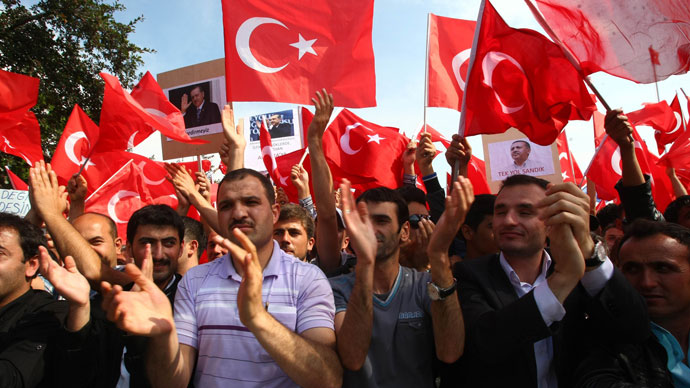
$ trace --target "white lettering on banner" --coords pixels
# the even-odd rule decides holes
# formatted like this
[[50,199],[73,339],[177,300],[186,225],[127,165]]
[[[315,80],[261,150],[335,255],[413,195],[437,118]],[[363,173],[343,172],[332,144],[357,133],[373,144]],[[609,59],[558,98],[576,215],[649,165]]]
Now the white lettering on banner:
[[0,189],[0,212],[8,213],[20,216],[22,217],[26,215],[31,208],[28,195],[28,191],[16,190]]

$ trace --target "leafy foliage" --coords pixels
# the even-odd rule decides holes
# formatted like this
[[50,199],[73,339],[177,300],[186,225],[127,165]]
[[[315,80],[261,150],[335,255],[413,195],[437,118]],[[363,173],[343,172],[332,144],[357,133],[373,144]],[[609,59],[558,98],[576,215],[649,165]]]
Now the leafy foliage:
[[[43,149],[47,160],[53,153],[74,104],[79,104],[92,119],[98,123],[104,84],[98,73],[104,71],[117,76],[125,88],[130,88],[141,76],[136,69],[143,63],[141,55],[154,50],[139,47],[129,40],[130,34],[134,32],[136,24],[143,20],[142,15],[126,23],[117,22],[113,14],[126,8],[116,0],[112,3],[106,3],[102,0],[56,0],[24,1],[34,5],[24,6],[21,0],[0,0],[0,69],[37,77],[41,80],[38,102],[33,109],[40,123]],[[28,177],[28,167],[25,162],[11,155],[0,154],[0,163],[9,167],[22,178]]]

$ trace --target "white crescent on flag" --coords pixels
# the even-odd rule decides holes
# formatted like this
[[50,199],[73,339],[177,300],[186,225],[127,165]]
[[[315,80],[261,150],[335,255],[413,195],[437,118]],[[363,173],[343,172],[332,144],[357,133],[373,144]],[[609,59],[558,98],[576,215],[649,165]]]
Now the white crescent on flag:
[[[492,80],[494,70],[499,63],[506,60],[515,65],[524,75],[524,71],[521,65],[511,56],[502,52],[490,51],[485,56],[482,62],[482,70],[485,84],[493,89]],[[511,114],[520,110],[524,107],[524,103],[518,106],[507,106],[502,102],[498,94],[494,89],[494,93],[497,101],[500,105],[503,113]]]
[[122,190],[114,194],[110,199],[107,206],[108,214],[116,223],[126,223],[127,221],[120,220],[117,216],[116,210],[116,206],[122,199],[130,197],[134,197],[139,198],[139,195],[135,192]]

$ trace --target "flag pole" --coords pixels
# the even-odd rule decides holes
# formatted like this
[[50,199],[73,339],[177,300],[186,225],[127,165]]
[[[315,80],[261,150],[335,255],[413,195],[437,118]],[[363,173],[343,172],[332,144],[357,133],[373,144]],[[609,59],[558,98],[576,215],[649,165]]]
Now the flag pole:
[[85,161],[81,166],[79,170],[75,175],[77,176],[81,174],[85,168],[90,159],[90,155],[89,157],[87,157]]
[[[683,128],[684,133],[687,130],[686,125],[686,121],[685,121],[682,109],[681,107],[680,111],[681,121]],[[680,102],[678,97],[678,91],[676,91],[676,97],[678,100]],[[679,102],[679,106],[680,104]],[[686,98],[687,100],[687,97]]]
[[[458,133],[461,137],[464,137],[466,120],[466,111],[467,87],[469,83],[472,68],[475,61],[476,51],[476,47],[478,46],[478,42],[485,5],[486,0],[482,0],[480,4],[474,36],[470,54],[466,79],[466,88],[462,98],[461,111]],[[453,183],[458,179],[460,163],[459,165],[459,160],[456,160],[453,167],[451,185],[447,190],[449,193]]]
[[583,77],[584,81],[597,97],[607,111],[611,110],[610,106],[603,97],[596,87],[591,82],[587,75],[586,77],[578,61],[570,51],[562,42],[548,24],[539,10],[532,4],[531,0],[524,0],[535,18],[540,25],[551,38],[562,50],[566,58]]
[[302,167],[307,155],[309,154],[309,150],[307,146],[299,162],[299,166]]
[[423,118],[423,133],[426,133],[427,118],[428,96],[429,70],[429,51],[430,29],[430,19],[431,15],[429,12],[427,15],[427,31],[425,63],[425,74],[424,95]]
[[[657,99],[657,102],[660,102],[660,97],[658,85],[658,81],[656,69],[656,62],[659,60],[655,61],[655,55],[654,57],[655,52],[652,47],[651,44],[648,49],[649,49],[650,57],[650,61],[652,65],[653,75],[654,76]],[[657,55],[658,57],[658,53],[656,53]]]
[[127,162],[110,177],[100,186],[89,195],[84,202],[84,203],[88,202],[91,197],[103,187],[107,184],[121,171],[126,167],[133,162],[133,159],[131,159]]

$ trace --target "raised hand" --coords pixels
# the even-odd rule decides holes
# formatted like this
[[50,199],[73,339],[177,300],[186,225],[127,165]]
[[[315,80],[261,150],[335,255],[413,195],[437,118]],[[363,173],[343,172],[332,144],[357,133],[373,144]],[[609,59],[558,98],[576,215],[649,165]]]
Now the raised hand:
[[69,180],[67,186],[67,190],[71,203],[80,202],[84,202],[87,192],[87,182],[85,178],[80,174],[74,174]]
[[607,112],[604,125],[606,132],[616,143],[620,148],[630,148],[634,147],[634,142],[632,136],[632,126],[629,122],[627,116],[624,115],[622,110],[616,109]]
[[472,151],[471,147],[468,142],[466,138],[461,136],[455,133],[452,137],[452,141],[445,154],[448,164],[453,168],[456,160],[460,162],[460,166],[466,168],[471,159]]
[[458,180],[453,183],[453,189],[450,195],[446,197],[445,205],[445,209],[439,220],[429,241],[427,251],[433,269],[433,261],[440,258],[447,258],[448,249],[464,220],[474,199],[473,187],[469,179],[462,176],[458,176]]
[[263,314],[267,313],[268,303],[264,304],[262,298],[263,271],[259,260],[255,245],[250,240],[241,230],[236,228],[232,230],[233,236],[240,242],[241,247],[219,236],[214,237],[216,243],[221,245],[230,252],[234,260],[240,263],[242,271],[242,281],[239,288],[237,298],[237,304],[241,322],[246,326],[251,329],[252,325],[256,318]]
[[324,88],[322,92],[316,91],[316,97],[311,99],[316,109],[314,117],[308,129],[308,136],[316,136],[321,138],[330,118],[334,108],[333,102],[334,103],[332,94],[328,94]]
[[185,93],[181,98],[180,110],[182,114],[185,114],[186,110],[188,109],[190,105],[192,105],[191,101],[189,101],[189,97],[188,94]]
[[351,185],[348,179],[343,179],[340,186],[341,196],[341,208],[346,226],[348,235],[350,239],[350,243],[357,255],[358,264],[374,264],[377,250],[377,241],[374,229],[370,219],[367,206],[363,201],[356,205],[353,194],[350,189]]
[[50,163],[46,165],[44,161],[40,161],[35,163],[34,167],[30,168],[29,180],[30,190],[30,198],[32,206],[43,220],[52,215],[61,215],[67,209],[66,195],[64,187],[59,186],[55,172],[51,170]]
[[197,185],[197,189],[200,194],[210,203],[211,199],[211,184],[204,171],[200,171],[195,172]]
[[196,185],[192,177],[184,167],[177,164],[165,163],[165,168],[168,173],[166,179],[172,183],[177,191],[183,196],[189,200],[189,198],[192,193],[197,191]]
[[290,177],[291,181],[297,190],[299,199],[307,198],[310,194],[309,184],[309,177],[308,173],[302,165],[296,164],[293,165],[291,170]]
[[101,287],[104,298],[102,306],[107,314],[107,318],[115,323],[121,329],[131,334],[151,337],[170,333],[175,329],[171,305],[167,297],[150,278],[146,275],[134,264],[127,264],[124,271],[134,281],[137,291],[123,291],[122,287],[118,285],[113,286],[107,282],[102,282]]
[[420,171],[424,176],[433,173],[432,162],[436,155],[436,148],[433,143],[431,138],[431,134],[427,132],[428,133],[422,133],[418,144],[416,148],[416,161],[420,169]]
[[246,146],[246,141],[244,134],[243,121],[236,125],[235,126],[234,112],[228,103],[223,109],[221,120],[225,137],[231,147],[243,150]]
[[403,167],[405,174],[414,175],[414,165],[416,158],[417,141],[411,140],[408,144],[402,155]]

